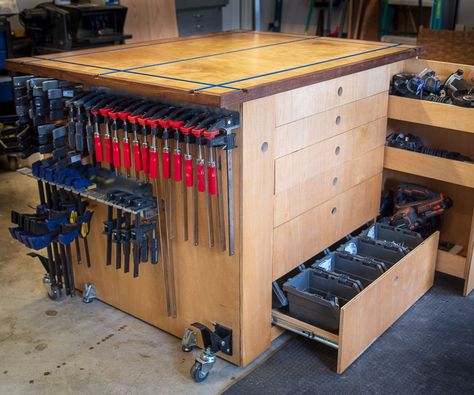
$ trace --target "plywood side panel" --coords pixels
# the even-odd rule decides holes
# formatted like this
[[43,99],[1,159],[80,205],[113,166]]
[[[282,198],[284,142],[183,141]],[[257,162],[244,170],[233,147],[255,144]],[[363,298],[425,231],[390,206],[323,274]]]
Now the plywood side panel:
[[465,274],[464,277],[466,279],[465,284],[464,291],[464,295],[467,296],[474,288],[474,209],[473,209],[469,240]]
[[277,194],[300,184],[330,169],[341,165],[375,148],[384,144],[385,138],[385,128],[379,126],[379,122],[373,122],[360,127],[356,128],[293,153],[280,158],[275,161],[275,193]]
[[[214,321],[233,329],[234,352],[232,356],[221,356],[236,364],[240,364],[240,253],[239,207],[236,203],[236,255],[230,258],[227,253],[219,250],[217,239],[215,248],[209,248],[207,241],[206,203],[204,195],[198,196],[199,225],[199,246],[193,246],[192,240],[184,241],[182,221],[182,196],[178,187],[176,195],[177,234],[171,243],[173,250],[177,304],[177,318],[167,317],[164,294],[163,266],[162,261],[156,265],[140,264],[140,276],[134,279],[132,273],[123,273],[123,269],[115,270],[115,245],[113,246],[112,265],[105,266],[106,236],[102,235],[103,223],[106,219],[106,207],[96,202],[89,202],[94,213],[90,234],[95,237],[89,237],[92,265],[89,269],[85,264],[74,266],[76,285],[78,289],[82,289],[84,282],[91,282],[97,287],[97,298],[125,312],[178,337],[182,337],[184,331],[191,323],[199,321],[209,325]],[[239,176],[234,177],[235,198],[238,203],[239,189]],[[234,151],[234,167],[239,168],[239,148]],[[217,229],[216,203],[214,200],[214,229]],[[189,210],[191,208],[190,193],[188,195]],[[192,224],[190,220],[189,228],[192,233]],[[225,171],[223,181],[226,186]]]
[[126,43],[132,43],[174,37],[178,36],[177,22],[175,6],[175,0],[122,0],[120,3],[128,8],[124,29],[125,33],[132,34],[133,38]]
[[437,247],[440,233],[436,232],[426,240],[411,253],[394,266],[341,309],[340,337],[337,373],[341,373],[359,356],[418,299],[433,285]]
[[379,210],[380,194],[382,179],[381,173],[368,180],[333,198],[289,221],[275,228],[273,234],[273,280],[278,279],[303,262],[307,260],[357,228],[375,217]]
[[340,134],[344,132],[371,122],[378,120],[378,128],[385,130],[387,121],[385,117],[387,113],[388,93],[385,92],[363,99],[320,113],[277,127],[275,141],[275,158],[279,158],[286,155]]
[[274,209],[274,225],[275,227],[294,218],[362,182],[380,173],[383,167],[384,146],[379,146],[371,151],[343,164],[330,169],[276,195]]
[[276,100],[277,118],[276,122],[277,126],[289,123],[325,111],[329,109],[384,92],[388,89],[388,82],[390,77],[388,74],[388,66],[382,66],[376,68],[346,76],[332,79],[324,82],[296,89],[277,95]]
[[275,113],[274,97],[271,96],[242,104],[241,177],[242,181],[241,200],[242,245],[241,266],[241,345],[242,353],[241,364],[245,366],[269,347],[271,342],[272,258],[272,250],[274,171],[273,149],[274,145]]

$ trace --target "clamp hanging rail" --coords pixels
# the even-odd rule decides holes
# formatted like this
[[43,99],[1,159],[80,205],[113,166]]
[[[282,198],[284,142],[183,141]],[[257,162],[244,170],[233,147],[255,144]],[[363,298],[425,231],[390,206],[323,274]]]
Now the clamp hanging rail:
[[[17,170],[18,173],[28,176],[37,180],[41,180],[49,184],[84,197],[98,202],[103,204],[109,206],[116,208],[135,215],[141,215],[145,219],[152,219],[157,216],[157,212],[156,208],[152,207],[147,207],[143,209],[135,210],[129,207],[113,203],[107,200],[107,194],[109,190],[105,191],[93,190],[78,190],[69,186],[64,185],[42,179],[33,175],[32,170],[28,168],[22,168]],[[112,186],[110,190],[114,189]]]

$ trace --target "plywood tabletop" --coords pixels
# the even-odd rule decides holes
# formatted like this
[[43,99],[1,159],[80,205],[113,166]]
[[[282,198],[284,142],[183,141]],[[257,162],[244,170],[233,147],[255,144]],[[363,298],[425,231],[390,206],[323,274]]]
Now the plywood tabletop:
[[416,56],[418,48],[403,45],[322,37],[243,31],[229,32],[151,41],[146,42],[8,60],[6,65],[9,70],[85,83],[91,85],[110,87],[140,94],[159,96],[171,99],[217,106],[227,106],[262,97]]

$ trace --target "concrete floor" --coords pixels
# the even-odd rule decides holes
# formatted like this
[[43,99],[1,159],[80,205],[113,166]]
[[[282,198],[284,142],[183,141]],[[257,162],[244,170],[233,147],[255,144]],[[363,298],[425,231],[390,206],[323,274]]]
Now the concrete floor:
[[197,384],[190,379],[189,370],[195,360],[193,354],[182,353],[180,340],[99,301],[84,305],[80,297],[68,298],[58,302],[51,301],[47,298],[41,281],[44,271],[38,260],[26,256],[28,249],[12,239],[7,229],[10,225],[10,210],[29,211],[38,203],[36,183],[31,179],[16,173],[0,171],[0,387],[0,394],[169,394],[211,394],[218,393],[230,385],[240,376],[260,363],[286,340],[285,336],[280,337],[268,352],[248,368],[242,369],[219,359],[206,382]]

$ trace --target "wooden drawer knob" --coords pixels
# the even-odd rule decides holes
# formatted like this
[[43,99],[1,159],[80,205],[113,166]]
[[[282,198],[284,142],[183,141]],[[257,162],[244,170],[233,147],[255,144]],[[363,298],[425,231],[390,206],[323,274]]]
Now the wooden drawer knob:
[[331,212],[332,215],[336,215],[337,211],[337,208],[335,207],[333,207],[331,211]]
[[335,120],[336,125],[339,125],[341,122],[341,116],[338,115]]
[[344,87],[340,86],[337,91],[337,93],[339,97],[342,96],[343,92],[343,88]]
[[340,146],[338,146],[336,147],[334,152],[336,156],[340,154],[341,150]]
[[335,186],[337,185],[338,181],[338,177],[334,177],[332,180],[332,185]]

